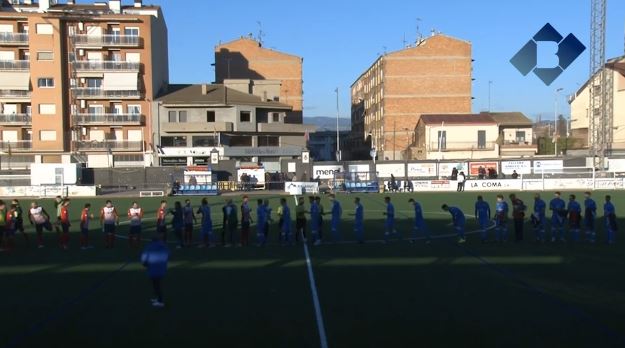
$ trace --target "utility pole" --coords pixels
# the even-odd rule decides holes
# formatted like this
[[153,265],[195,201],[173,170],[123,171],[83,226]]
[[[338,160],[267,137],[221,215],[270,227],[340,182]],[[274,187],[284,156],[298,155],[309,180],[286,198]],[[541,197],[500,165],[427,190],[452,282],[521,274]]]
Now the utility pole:
[[558,104],[559,92],[563,90],[563,88],[559,88],[555,90],[555,99],[554,120],[554,130],[553,141],[555,145],[554,154],[557,158],[558,154],[558,122],[558,112],[559,106]]
[[336,155],[336,159],[337,161],[341,161],[340,139],[339,130],[339,119],[340,115],[339,102],[339,90],[338,86],[335,90],[336,94],[336,108],[337,112],[336,121],[336,149],[337,147]]

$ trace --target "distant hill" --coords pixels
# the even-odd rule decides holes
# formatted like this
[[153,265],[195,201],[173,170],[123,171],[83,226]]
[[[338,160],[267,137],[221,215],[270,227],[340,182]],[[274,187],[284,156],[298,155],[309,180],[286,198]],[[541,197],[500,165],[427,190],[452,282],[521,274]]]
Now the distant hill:
[[[317,130],[321,131],[322,130],[336,130],[336,117],[304,117],[304,124],[311,124],[317,126]],[[346,118],[339,118],[339,130],[351,130],[351,120]]]

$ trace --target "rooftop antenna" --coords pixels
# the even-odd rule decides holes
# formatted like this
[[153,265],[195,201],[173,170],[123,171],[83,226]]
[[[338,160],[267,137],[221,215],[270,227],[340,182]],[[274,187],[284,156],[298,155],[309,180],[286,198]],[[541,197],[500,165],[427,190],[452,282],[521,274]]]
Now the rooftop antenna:
[[403,48],[409,47],[407,45],[406,36],[404,32],[403,34],[403,38],[402,42],[403,44]]
[[423,39],[422,34],[420,30],[420,22],[423,20],[420,18],[416,18],[416,43],[418,44]]
[[257,40],[261,46],[263,43],[263,38],[265,35],[264,31],[263,33],[262,25],[261,21],[257,21],[258,27],[258,35]]

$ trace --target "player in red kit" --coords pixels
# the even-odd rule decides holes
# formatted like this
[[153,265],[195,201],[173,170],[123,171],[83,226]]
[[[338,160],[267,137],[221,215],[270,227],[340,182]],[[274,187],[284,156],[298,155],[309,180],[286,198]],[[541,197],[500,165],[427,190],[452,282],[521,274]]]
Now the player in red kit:
[[157,211],[157,233],[159,236],[160,240],[166,243],[167,239],[167,233],[166,220],[165,220],[167,213],[167,201],[163,200],[158,210]]
[[65,198],[62,203],[60,211],[60,223],[62,232],[61,237],[61,246],[64,250],[68,250],[69,239],[70,219],[69,214],[69,210],[70,200],[67,198]]
[[81,213],[80,226],[80,246],[82,250],[90,249],[89,242],[89,227],[91,219],[93,219],[93,215],[90,210],[91,206],[91,203],[86,203]]

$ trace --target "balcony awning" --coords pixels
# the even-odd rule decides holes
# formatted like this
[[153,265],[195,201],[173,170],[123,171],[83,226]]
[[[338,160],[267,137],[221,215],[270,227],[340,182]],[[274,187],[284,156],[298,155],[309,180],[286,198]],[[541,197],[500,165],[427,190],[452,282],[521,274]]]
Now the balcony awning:
[[104,73],[101,89],[104,90],[127,91],[136,91],[138,88],[138,73],[124,72],[120,72],[116,73]]
[[30,90],[30,72],[2,72],[0,75],[0,89],[7,90]]

